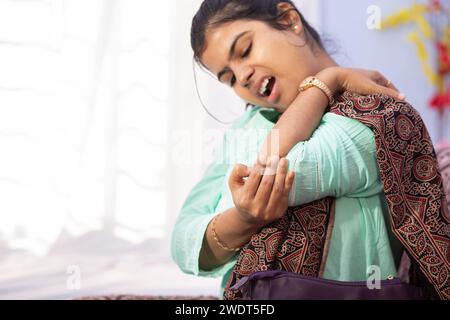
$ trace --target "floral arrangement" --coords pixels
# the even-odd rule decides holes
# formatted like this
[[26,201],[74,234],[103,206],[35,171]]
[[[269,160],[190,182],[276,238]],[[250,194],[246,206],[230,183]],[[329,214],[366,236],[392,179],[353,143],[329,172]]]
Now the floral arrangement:
[[[411,24],[415,24],[417,29],[408,35],[408,40],[412,42],[415,46],[418,57],[425,75],[435,88],[435,92],[429,101],[429,106],[438,111],[442,116],[446,108],[450,109],[450,5],[449,1],[435,0],[430,0],[426,3],[415,3],[408,8],[404,8],[383,20],[381,23],[381,29],[396,28],[403,25]],[[426,44],[427,41],[431,42],[436,51],[431,60]],[[441,129],[440,135],[442,138],[442,126]]]

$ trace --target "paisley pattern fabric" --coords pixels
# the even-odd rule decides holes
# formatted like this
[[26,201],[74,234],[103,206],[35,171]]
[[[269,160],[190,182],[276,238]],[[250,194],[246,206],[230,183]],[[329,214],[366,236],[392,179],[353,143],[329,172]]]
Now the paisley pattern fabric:
[[[335,100],[329,111],[358,120],[369,127],[374,131],[378,164],[391,219],[392,231],[407,251],[413,263],[433,288],[441,299],[450,299],[450,220],[442,180],[433,146],[427,130],[418,112],[410,104],[379,94],[364,96],[349,92],[345,92]],[[325,198],[306,205],[288,208],[286,215],[263,228],[259,233],[255,234],[241,252],[225,288],[224,298],[229,300],[240,299],[239,293],[229,289],[243,277],[257,271],[279,269],[310,276],[320,276],[326,259],[328,240],[332,231],[334,198]]]

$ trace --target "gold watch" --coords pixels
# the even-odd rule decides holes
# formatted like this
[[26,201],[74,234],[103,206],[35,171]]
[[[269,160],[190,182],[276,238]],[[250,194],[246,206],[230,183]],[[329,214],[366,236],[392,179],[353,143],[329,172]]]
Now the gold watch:
[[305,91],[308,89],[312,87],[316,87],[320,89],[327,97],[329,101],[329,104],[333,104],[334,102],[333,94],[326,84],[316,77],[312,76],[310,76],[305,79],[300,85],[298,89],[300,93],[301,92]]

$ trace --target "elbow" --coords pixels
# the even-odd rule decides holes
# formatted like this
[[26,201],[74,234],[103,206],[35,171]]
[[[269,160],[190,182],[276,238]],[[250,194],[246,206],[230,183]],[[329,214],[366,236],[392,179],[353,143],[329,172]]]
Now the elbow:
[[178,267],[182,268],[182,266],[180,264],[180,260],[179,249],[178,251],[179,246],[177,245],[178,239],[177,234],[174,229],[174,231],[172,233],[171,238],[170,251],[170,255],[173,262],[178,265]]
[[171,236],[170,251],[170,255],[173,262],[177,265],[181,272],[191,275],[195,273],[192,272],[192,268],[188,254],[184,249],[186,249],[184,236],[178,231],[174,228]]

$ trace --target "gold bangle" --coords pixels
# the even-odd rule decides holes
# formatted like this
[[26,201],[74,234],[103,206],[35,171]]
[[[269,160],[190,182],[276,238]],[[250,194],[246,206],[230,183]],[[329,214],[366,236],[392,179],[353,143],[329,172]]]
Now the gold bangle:
[[212,227],[211,229],[213,237],[217,244],[223,249],[227,251],[236,252],[242,249],[240,248],[231,248],[219,240],[216,232],[215,229],[216,219],[222,214],[219,214],[213,218],[212,223]]
[[316,87],[320,89],[327,97],[329,101],[329,105],[334,103],[333,95],[331,91],[325,83],[324,83],[319,79],[317,77],[311,76],[312,77],[307,77],[300,85],[298,89],[300,93],[312,87]]

